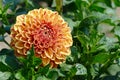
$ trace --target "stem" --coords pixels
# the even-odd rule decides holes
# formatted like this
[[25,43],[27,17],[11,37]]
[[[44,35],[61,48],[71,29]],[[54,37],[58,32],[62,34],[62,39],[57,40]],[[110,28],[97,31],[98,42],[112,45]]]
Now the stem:
[[60,15],[62,14],[62,10],[63,0],[55,0],[56,4],[56,9]]
[[0,0],[0,8],[2,11],[2,0]]
[[89,66],[87,66],[87,80],[92,80],[92,76],[90,70],[91,67]]
[[31,68],[32,72],[32,80],[35,80],[34,74],[34,70],[35,69]]
[[92,59],[91,61],[92,57],[92,56],[89,51],[89,47],[88,49],[87,53],[88,52],[86,57],[87,57],[86,67],[87,69],[87,80],[92,80],[91,69],[91,65]]
[[8,26],[10,24],[8,20],[7,15],[4,15],[4,18],[6,22],[5,22]]
[[87,80],[92,80],[91,69],[91,59],[90,61],[91,57],[88,53],[87,57],[88,55],[88,63],[86,63],[87,73]]
[[25,0],[25,7],[27,11],[28,9],[28,0]]
[[83,18],[83,9],[81,8],[83,8],[81,4],[82,4],[81,1],[82,0],[75,0],[75,3],[79,11],[79,17],[81,21]]

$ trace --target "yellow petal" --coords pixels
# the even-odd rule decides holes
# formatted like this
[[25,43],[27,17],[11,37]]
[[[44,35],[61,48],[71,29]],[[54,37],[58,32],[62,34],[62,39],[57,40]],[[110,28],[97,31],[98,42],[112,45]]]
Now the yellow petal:
[[61,61],[57,59],[55,59],[55,64],[61,64]]
[[22,15],[17,16],[16,21],[21,22],[25,21],[24,20],[25,15],[24,14]]
[[60,54],[66,55],[70,55],[71,54],[71,50],[68,48],[64,49],[63,48],[63,52],[61,49]]
[[47,48],[49,49],[45,50],[45,54],[48,58],[52,59],[53,55],[53,52],[51,48]]
[[57,59],[65,60],[66,59],[66,55],[60,54],[56,54],[58,53],[55,54]]

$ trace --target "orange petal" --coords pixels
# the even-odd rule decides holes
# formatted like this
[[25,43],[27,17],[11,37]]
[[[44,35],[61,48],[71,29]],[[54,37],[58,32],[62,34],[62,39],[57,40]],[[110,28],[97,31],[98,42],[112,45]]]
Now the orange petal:
[[24,47],[24,43],[20,41],[19,41],[15,43],[15,47],[19,49],[23,49]]
[[53,55],[53,58],[52,56],[51,60],[55,60],[55,57],[57,56]]
[[61,64],[61,61],[59,59],[55,59],[55,64]]
[[50,62],[50,67],[51,69],[54,65],[54,63],[52,62]]
[[56,54],[58,53],[55,54],[57,59],[61,59],[65,60],[66,59],[66,55],[60,54]]
[[66,55],[70,55],[71,54],[71,50],[68,48],[64,49],[63,48],[63,52],[61,49],[60,54]]
[[45,50],[45,54],[47,57],[51,59],[53,56],[53,52],[51,48],[47,48],[49,49]]
[[55,64],[52,60],[50,63],[50,68],[57,68],[58,64]]
[[49,58],[42,58],[42,59],[43,66],[47,66],[45,65],[49,64],[50,60]]
[[31,45],[32,44],[26,43],[24,43],[24,47],[28,49],[30,49]]
[[20,36],[20,41],[25,42],[27,42],[27,38],[21,37]]
[[47,58],[45,54],[43,53],[41,53],[41,57],[43,58]]

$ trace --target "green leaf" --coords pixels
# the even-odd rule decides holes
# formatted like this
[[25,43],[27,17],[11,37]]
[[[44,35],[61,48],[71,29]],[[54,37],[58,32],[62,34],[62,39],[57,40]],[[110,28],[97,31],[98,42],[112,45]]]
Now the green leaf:
[[18,59],[22,64],[27,65],[27,59],[23,57],[18,57]]
[[120,71],[118,72],[117,72],[116,76],[118,80],[120,80]]
[[106,76],[99,79],[100,80],[120,80],[116,78],[118,77],[115,76],[109,75],[111,76]]
[[16,10],[16,14],[15,15],[17,16],[22,14],[26,14],[27,13],[26,9],[22,8],[20,8]]
[[120,38],[120,26],[116,26],[118,27],[115,27],[114,31],[115,35],[119,36]]
[[119,73],[120,69],[120,66],[116,64],[114,64],[110,65],[110,67],[108,68],[108,72],[112,75],[116,75],[118,71]]
[[90,38],[84,34],[79,33],[77,36],[77,38],[81,44],[85,52],[86,51],[87,51],[90,40]]
[[49,70],[48,76],[47,74],[48,78],[50,78],[52,80],[57,80],[57,79],[59,76],[57,71],[51,70],[50,72]]
[[114,0],[114,2],[116,6],[120,6],[120,0]]
[[107,6],[112,7],[112,1],[110,0],[104,0],[104,2],[105,2]]
[[72,32],[74,27],[79,25],[80,21],[76,21],[76,22],[69,18],[65,17],[64,16],[65,21],[67,21],[71,29]]
[[90,25],[93,25],[98,23],[99,21],[99,19],[94,16],[89,16],[91,17],[87,17],[81,21],[80,26],[80,28],[84,28],[85,27],[89,28]]
[[4,36],[0,35],[0,42],[3,42],[4,40]]
[[49,64],[44,67],[39,68],[39,71],[38,69],[37,73],[41,73],[42,75],[46,75],[49,70],[50,66]]
[[33,65],[36,67],[41,65],[40,64],[42,63],[42,60],[39,58],[35,57],[33,58],[34,60],[32,61],[34,61]]
[[51,80],[53,79],[49,79],[44,76],[40,76],[35,80]]
[[93,63],[92,61],[93,64],[98,63],[104,64],[105,62],[109,60],[110,56],[109,54],[105,53],[101,53],[97,54],[97,55],[93,57]]
[[13,50],[3,49],[0,51],[0,62],[1,62],[12,69],[12,70],[16,70],[20,68],[20,64],[17,59],[14,55],[13,52],[14,54]]
[[18,80],[26,80],[23,75],[22,75],[20,71],[15,74],[15,78]]
[[51,72],[56,72],[57,73],[59,77],[65,77],[65,75],[61,73],[60,69],[54,68],[52,69],[50,69],[47,74],[48,77],[51,77]]
[[10,7],[11,10],[14,11],[15,11],[18,4],[22,4],[20,3],[24,1],[21,0],[3,0],[4,5],[11,3],[12,5]]
[[84,5],[85,8],[85,5],[89,5],[89,3],[90,5],[89,0],[75,0],[75,3],[79,10],[83,7],[80,6]]
[[84,12],[87,10],[86,7],[87,9],[90,4],[88,0],[75,0],[75,3],[79,11],[78,12],[79,16],[78,16],[81,21],[84,17]]
[[103,13],[105,9],[105,8],[102,7],[97,5],[98,4],[94,4],[89,7],[91,11],[98,11]]
[[87,69],[81,64],[77,63],[75,66],[77,70],[76,75],[86,75],[87,73]]
[[10,69],[7,65],[3,64],[0,60],[0,71],[5,72],[6,71],[10,71]]
[[33,7],[34,7],[34,5],[32,1],[30,0],[25,0],[27,1],[27,5],[28,4]]
[[77,70],[75,66],[73,66],[70,70],[68,74],[68,76],[72,76],[71,77],[76,75]]
[[28,63],[27,67],[30,67],[34,65],[34,46],[32,46],[32,48],[28,51],[27,52],[27,65]]
[[72,46],[71,49],[71,56],[70,56],[67,58],[69,62],[75,62],[79,59],[81,55],[80,55],[78,50],[77,47],[78,46]]
[[108,52],[111,51],[115,51],[119,48],[119,44],[117,42],[116,38],[111,38],[103,36],[105,37],[101,38],[101,41],[100,39],[99,44],[101,44],[103,45],[98,48],[101,49],[102,49]]
[[7,3],[3,8],[2,14],[5,14],[9,8],[12,4],[11,2],[9,3]]
[[108,15],[100,13],[101,12],[92,12],[89,16],[85,18],[81,21],[80,26],[81,29],[87,27],[88,28],[93,25],[93,26],[102,22],[103,21],[108,20],[106,19],[110,19],[110,17]]
[[10,31],[11,25],[4,25],[4,29],[6,33],[7,32],[9,35],[10,33]]
[[4,35],[5,33],[5,31],[3,27],[0,27],[0,35]]
[[0,70],[0,79],[3,80],[8,80],[10,78],[11,74],[10,72],[1,72]]
[[[120,57],[116,60],[116,63],[120,66]],[[120,56],[120,55],[119,55]]]
[[32,46],[32,47],[27,53],[27,57],[28,59],[34,56],[34,46]]
[[34,9],[34,6],[33,1],[29,0],[25,0],[25,9],[29,11],[29,10]]
[[60,64],[61,70],[64,71],[69,71],[72,67],[73,66],[68,64],[62,63],[64,64]]
[[27,67],[38,67],[42,62],[42,60],[34,55],[35,54],[34,51],[34,46],[32,46],[32,47],[27,53],[27,61],[25,61],[25,64],[27,64]]

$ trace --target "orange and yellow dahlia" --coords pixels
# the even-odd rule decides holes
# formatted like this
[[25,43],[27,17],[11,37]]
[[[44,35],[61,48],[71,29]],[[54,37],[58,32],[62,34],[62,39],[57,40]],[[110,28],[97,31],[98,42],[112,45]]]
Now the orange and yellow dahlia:
[[42,60],[42,65],[44,66],[50,63],[51,67],[57,67],[57,65],[66,60],[66,56],[70,55],[71,51],[70,50],[70,45],[71,47],[73,42],[72,39],[70,27],[68,27],[68,25],[57,12],[54,12],[50,10],[46,9],[39,8],[41,9],[35,9],[31,11],[27,12],[29,13],[25,15],[21,15],[17,16],[16,21],[16,22],[11,28],[11,34],[10,34],[12,39],[11,40],[11,45],[15,51],[15,54],[18,56],[25,56],[27,55],[27,51],[34,45],[35,52],[35,56],[40,57]]

